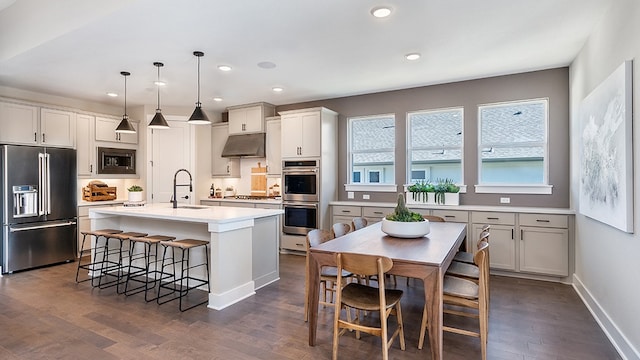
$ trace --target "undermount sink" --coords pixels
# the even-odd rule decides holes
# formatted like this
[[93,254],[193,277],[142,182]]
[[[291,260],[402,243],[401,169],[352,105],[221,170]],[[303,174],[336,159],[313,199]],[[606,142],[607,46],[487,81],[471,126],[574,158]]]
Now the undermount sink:
[[207,209],[207,207],[205,206],[178,206],[178,208],[189,209]]

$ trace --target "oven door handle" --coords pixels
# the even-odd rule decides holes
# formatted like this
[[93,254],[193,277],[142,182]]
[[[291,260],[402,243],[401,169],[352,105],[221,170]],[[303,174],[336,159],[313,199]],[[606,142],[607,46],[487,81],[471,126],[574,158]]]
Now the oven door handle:
[[283,203],[283,206],[289,207],[302,208],[317,208],[318,205],[315,203],[304,204],[290,203]]
[[312,169],[283,169],[283,174],[288,175],[307,174],[313,173],[317,173],[318,171],[317,167]]

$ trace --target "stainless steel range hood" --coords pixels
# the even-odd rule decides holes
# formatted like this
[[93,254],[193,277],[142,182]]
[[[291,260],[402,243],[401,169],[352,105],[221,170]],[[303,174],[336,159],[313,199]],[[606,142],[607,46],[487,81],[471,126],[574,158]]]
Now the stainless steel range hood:
[[221,155],[223,157],[265,157],[265,133],[254,133],[250,134],[229,135]]

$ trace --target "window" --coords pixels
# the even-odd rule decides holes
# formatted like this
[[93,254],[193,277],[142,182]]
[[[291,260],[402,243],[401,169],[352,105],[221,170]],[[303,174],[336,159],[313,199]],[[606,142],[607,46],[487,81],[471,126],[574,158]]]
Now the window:
[[[534,193],[551,193],[548,184],[547,159],[548,98],[531,100],[485,105],[479,106],[479,184],[476,188],[476,192],[511,192]],[[516,190],[500,191],[495,188],[513,186]],[[535,190],[536,187],[547,190]]]
[[[393,114],[351,118],[348,119],[348,136],[350,185],[367,185],[371,184],[380,185],[390,185],[394,187],[376,187],[381,191],[395,191],[395,118]],[[361,188],[356,188],[355,190],[361,190]]]
[[462,183],[463,125],[463,108],[458,108],[431,110],[408,113],[408,154],[407,158],[408,164],[409,184],[418,181],[435,182],[439,179],[451,179],[458,184]]

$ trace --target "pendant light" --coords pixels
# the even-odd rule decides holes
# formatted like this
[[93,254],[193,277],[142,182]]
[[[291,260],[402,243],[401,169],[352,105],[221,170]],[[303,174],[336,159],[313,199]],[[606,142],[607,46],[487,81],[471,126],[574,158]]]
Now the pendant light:
[[198,68],[197,91],[197,98],[196,107],[189,119],[188,123],[192,124],[199,125],[211,124],[211,122],[203,111],[201,107],[200,96],[200,57],[204,56],[204,53],[200,51],[194,51],[193,55],[197,57],[198,61]]
[[164,66],[164,64],[160,62],[154,62],[153,65],[157,67],[157,80],[156,84],[157,88],[157,107],[156,112],[152,120],[149,124],[148,127],[152,129],[167,129],[170,127],[161,112],[160,105],[160,68]]
[[128,118],[127,112],[126,93],[127,86],[126,85],[127,81],[126,80],[130,73],[125,71],[119,72],[124,78],[125,91],[124,92],[124,114],[122,119],[115,131],[117,133],[135,133],[136,131],[130,122]]

